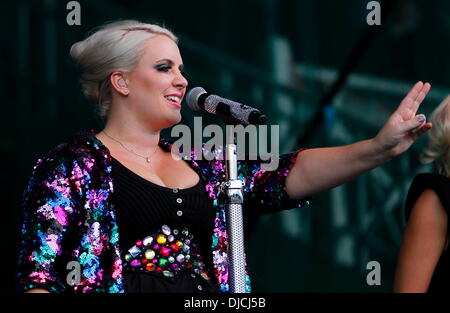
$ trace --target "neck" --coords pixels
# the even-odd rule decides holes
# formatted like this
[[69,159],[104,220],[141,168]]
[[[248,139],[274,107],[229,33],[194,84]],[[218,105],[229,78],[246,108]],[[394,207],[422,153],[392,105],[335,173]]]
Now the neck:
[[139,128],[122,125],[122,127],[112,126],[107,124],[103,131],[108,135],[124,144],[128,144],[129,146],[133,146],[137,148],[146,149],[153,148],[157,146],[159,142],[160,138],[160,131],[153,131],[146,129]]
[[147,125],[143,125],[134,120],[124,118],[124,116],[130,117],[129,112],[117,112],[113,109],[118,106],[113,106],[111,112],[108,117],[108,120],[104,129],[102,130],[110,136],[123,143],[138,149],[152,149],[158,145],[160,138],[160,129],[155,129]]

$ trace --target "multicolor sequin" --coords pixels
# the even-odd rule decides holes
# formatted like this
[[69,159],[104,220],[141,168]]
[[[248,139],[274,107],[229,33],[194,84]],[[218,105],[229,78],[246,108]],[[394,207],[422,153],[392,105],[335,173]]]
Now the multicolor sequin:
[[177,228],[172,231],[168,225],[163,225],[160,232],[152,236],[148,236],[142,240],[138,240],[134,246],[130,248],[124,257],[125,261],[124,268],[134,271],[149,272],[158,272],[167,277],[173,277],[182,270],[189,270],[207,280],[211,279],[210,278],[197,244],[193,240],[193,235],[186,228],[180,231]]
[[[22,238],[18,258],[18,285],[21,292],[33,288],[43,288],[53,292],[124,292],[122,273],[123,264],[119,244],[119,236],[114,205],[109,201],[113,190],[113,182],[111,176],[111,157],[109,151],[95,136],[96,131],[90,131],[74,136],[48,153],[44,159],[39,159],[24,194],[23,203],[24,214],[21,229]],[[290,201],[284,187],[286,178],[296,159],[297,151],[280,156],[279,167],[276,171],[262,171],[258,161],[238,161],[238,175],[244,182],[245,209],[264,213],[308,205],[309,201]],[[214,224],[212,252],[215,279],[221,291],[228,292],[227,239],[225,213],[225,207],[220,200],[219,188],[225,174],[224,162],[220,160],[196,160],[192,149],[192,160],[186,160],[204,181],[211,201],[211,207],[216,213]],[[79,262],[81,269],[80,283],[72,285],[67,278],[70,273],[66,266],[73,261]],[[163,233],[164,237],[154,238],[158,245],[165,245],[170,239]],[[168,152],[171,148],[171,143],[161,139],[160,146]],[[161,255],[167,254],[167,264],[171,255],[167,249],[157,251]],[[250,278],[246,275],[247,291],[250,291]],[[144,237],[142,244],[149,239]]]

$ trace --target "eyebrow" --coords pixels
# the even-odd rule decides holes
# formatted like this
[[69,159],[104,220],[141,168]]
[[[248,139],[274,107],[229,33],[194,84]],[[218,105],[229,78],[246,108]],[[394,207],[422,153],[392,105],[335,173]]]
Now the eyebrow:
[[[165,58],[163,59],[157,60],[156,63],[159,63],[165,61],[169,63],[169,64],[173,66],[174,64],[174,62],[170,59]],[[184,68],[184,64],[180,64],[179,69],[183,69]]]

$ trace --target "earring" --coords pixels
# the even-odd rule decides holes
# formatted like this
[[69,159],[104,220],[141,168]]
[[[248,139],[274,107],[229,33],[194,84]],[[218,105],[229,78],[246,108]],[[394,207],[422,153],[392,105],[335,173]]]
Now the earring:
[[128,95],[129,94],[129,90],[127,89],[126,89],[122,91],[125,93],[123,94]]
[[121,78],[118,80],[118,83],[120,87],[127,87],[127,85],[125,81]]

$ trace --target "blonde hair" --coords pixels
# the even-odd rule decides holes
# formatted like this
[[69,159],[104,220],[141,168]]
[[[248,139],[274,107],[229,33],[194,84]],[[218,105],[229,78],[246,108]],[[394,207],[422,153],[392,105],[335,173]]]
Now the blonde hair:
[[427,148],[425,149],[421,158],[422,162],[427,163],[434,162],[435,166],[439,173],[448,176],[450,175],[450,112],[448,107],[450,104],[450,94],[433,112],[431,115],[430,122],[434,125],[429,132],[429,139]]
[[110,79],[111,72],[120,71],[129,72],[136,66],[141,56],[141,49],[145,41],[157,35],[165,35],[177,43],[178,39],[171,31],[158,25],[148,24],[133,20],[124,20],[110,23],[100,27],[100,28],[83,40],[73,44],[70,50],[70,54],[77,64],[81,73],[80,82],[85,96],[89,99],[94,100],[97,104],[100,116],[106,117],[111,106],[112,98]]

